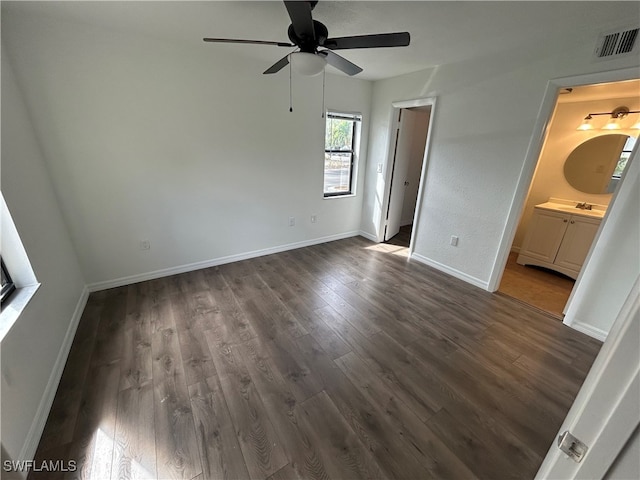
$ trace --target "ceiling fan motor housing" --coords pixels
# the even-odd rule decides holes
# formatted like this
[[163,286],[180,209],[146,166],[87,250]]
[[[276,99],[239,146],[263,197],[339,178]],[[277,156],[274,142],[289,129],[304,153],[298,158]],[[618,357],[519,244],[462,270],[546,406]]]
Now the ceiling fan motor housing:
[[302,52],[311,53],[315,53],[318,46],[322,46],[328,37],[328,31],[325,25],[316,20],[313,20],[314,32],[314,38],[307,36],[300,37],[296,34],[293,23],[288,28],[288,36],[291,42],[299,47]]

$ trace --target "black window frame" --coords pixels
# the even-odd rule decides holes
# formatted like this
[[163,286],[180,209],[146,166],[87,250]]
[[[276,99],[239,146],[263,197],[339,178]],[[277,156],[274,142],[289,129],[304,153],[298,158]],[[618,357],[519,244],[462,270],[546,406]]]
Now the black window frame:
[[353,195],[354,191],[353,180],[355,167],[356,149],[356,142],[359,142],[357,124],[363,120],[361,114],[353,113],[331,111],[326,113],[325,128],[326,133],[327,121],[331,119],[347,120],[352,122],[351,143],[351,147],[349,150],[339,149],[327,149],[325,144],[325,155],[335,153],[350,155],[348,189],[343,191],[329,192],[325,192],[325,182],[326,166],[323,170],[323,194],[324,198],[329,198]]
[[0,258],[0,266],[3,280],[5,280],[4,284],[2,284],[0,292],[0,304],[4,304],[15,290],[16,288],[6,267],[1,257]]

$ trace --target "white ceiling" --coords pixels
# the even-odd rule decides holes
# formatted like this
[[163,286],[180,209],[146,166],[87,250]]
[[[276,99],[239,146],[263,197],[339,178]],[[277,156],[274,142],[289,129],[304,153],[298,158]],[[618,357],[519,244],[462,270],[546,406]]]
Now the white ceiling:
[[[477,57],[520,48],[562,48],[552,41],[568,32],[574,32],[576,41],[596,42],[597,34],[604,30],[640,23],[640,4],[636,2],[589,1],[585,2],[531,2],[509,1],[492,2],[424,1],[353,1],[349,2],[320,0],[312,15],[328,27],[330,36],[357,35],[409,30],[412,39],[410,47],[360,50],[346,50],[338,53],[365,69],[358,78],[377,80]],[[256,63],[256,70],[262,71],[291,50],[282,47],[250,45],[203,44],[203,36],[282,41],[288,41],[286,31],[290,22],[284,5],[280,1],[128,2],[124,1],[90,2],[8,2],[2,1],[3,23],[8,15],[38,15],[70,20],[122,31],[133,32],[167,41],[188,42],[196,48],[209,48],[213,59],[217,51],[227,51]]]

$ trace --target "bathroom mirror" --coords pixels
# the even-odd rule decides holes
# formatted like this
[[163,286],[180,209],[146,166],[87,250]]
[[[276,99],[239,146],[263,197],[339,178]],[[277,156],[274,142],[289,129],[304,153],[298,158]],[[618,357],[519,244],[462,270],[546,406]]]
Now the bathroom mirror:
[[584,193],[595,194],[612,193],[620,176],[636,139],[623,134],[608,134],[592,138],[577,146],[566,159],[564,166],[564,175],[568,183],[574,188]]

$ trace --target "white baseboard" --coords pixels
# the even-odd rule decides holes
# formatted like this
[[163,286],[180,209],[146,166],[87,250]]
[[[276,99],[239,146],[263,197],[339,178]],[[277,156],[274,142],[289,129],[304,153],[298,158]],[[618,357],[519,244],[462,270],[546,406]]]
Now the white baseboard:
[[488,282],[479,279],[445,265],[421,255],[414,252],[410,255],[410,259],[418,261],[450,275],[478,287],[488,291]]
[[88,291],[92,292],[129,285],[140,282],[188,272],[239,261],[282,252],[346,238],[362,235],[362,232],[356,231],[355,231],[317,238],[244,253],[232,255],[153,271],[109,280],[87,284]]
[[518,246],[512,245],[510,251],[514,253],[518,253],[519,255],[521,248]]
[[365,231],[360,230],[362,231],[359,231],[359,235],[369,240],[374,242],[379,243],[379,241],[377,237],[375,235]]
[[592,326],[586,323],[584,323],[578,320],[574,320],[573,322],[567,323],[565,320],[565,325],[600,341],[604,342],[608,336],[607,332],[598,328]]
[[17,458],[26,460],[35,458],[36,451],[39,443],[58,388],[75,335],[79,322],[87,302],[89,294],[89,289],[85,286],[76,305],[64,338],[37,411],[19,455]]

